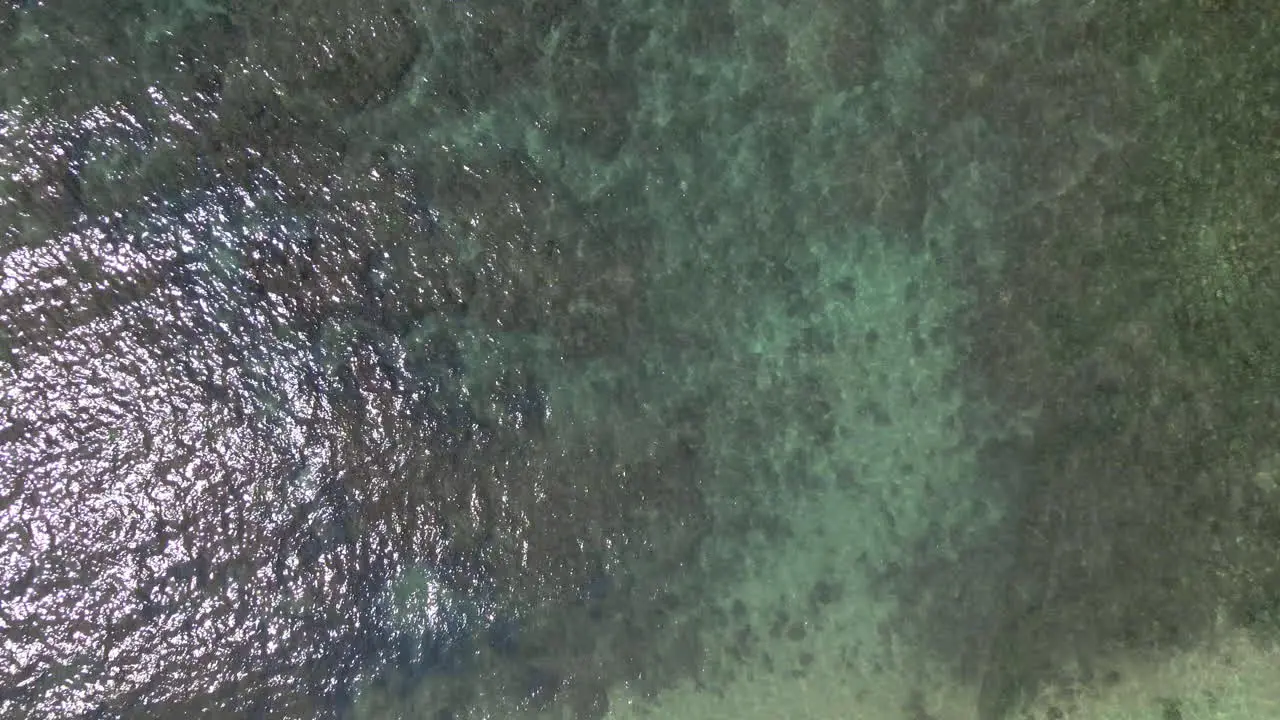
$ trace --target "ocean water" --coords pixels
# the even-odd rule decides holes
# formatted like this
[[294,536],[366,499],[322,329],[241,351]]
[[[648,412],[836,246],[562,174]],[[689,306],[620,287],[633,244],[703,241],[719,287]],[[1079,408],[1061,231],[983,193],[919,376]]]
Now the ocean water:
[[1269,630],[1279,581],[1272,564],[1274,434],[1276,268],[1266,190],[1279,99],[1264,78],[1277,18],[1230,2],[1169,11],[1123,4],[630,0],[310,0],[98,3],[42,0],[0,6],[0,716],[7,718],[873,718],[1001,720],[1055,687],[1105,682],[1117,653],[1197,646],[1224,625]]

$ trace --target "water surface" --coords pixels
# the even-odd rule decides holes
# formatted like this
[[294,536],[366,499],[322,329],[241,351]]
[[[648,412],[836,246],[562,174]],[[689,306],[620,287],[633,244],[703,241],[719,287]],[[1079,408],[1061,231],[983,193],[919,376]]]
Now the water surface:
[[1197,646],[1224,623],[1265,634],[1274,626],[1274,483],[1276,262],[1268,191],[1278,99],[1264,80],[1276,18],[1232,3],[1173,11],[1099,2],[1070,12],[1040,4],[608,2],[602,0],[158,3],[9,2],[0,12],[0,713],[6,717],[529,717],[732,716],[735,698],[761,717],[1002,718],[1047,686],[1103,678],[1114,652]]

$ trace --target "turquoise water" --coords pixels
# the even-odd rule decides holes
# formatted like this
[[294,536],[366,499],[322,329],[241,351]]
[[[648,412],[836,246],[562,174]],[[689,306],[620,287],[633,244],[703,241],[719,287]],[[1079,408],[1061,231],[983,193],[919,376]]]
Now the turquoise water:
[[375,718],[715,716],[671,699],[784,683],[757,717],[1001,718],[1050,682],[1103,676],[1110,651],[1193,646],[1222,621],[1264,631],[1274,622],[1273,501],[1259,471],[1272,463],[1276,390],[1273,178],[1279,98],[1266,82],[1276,17],[1229,3],[1176,11],[1097,3],[1069,10],[1043,3],[609,2],[602,0],[159,3],[10,2],[0,9],[0,603],[0,716],[20,718],[140,717]]

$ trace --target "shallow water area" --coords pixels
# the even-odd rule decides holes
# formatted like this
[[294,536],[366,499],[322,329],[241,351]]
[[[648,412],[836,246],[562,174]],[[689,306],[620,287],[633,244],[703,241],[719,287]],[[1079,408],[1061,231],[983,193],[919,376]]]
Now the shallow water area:
[[[1240,2],[1160,9],[1143,3],[718,2],[573,0],[7,3],[0,7],[0,716],[19,718],[821,718],[948,719],[1242,717],[1273,707],[1264,682],[1280,581],[1275,564],[1280,392],[1274,203],[1268,194],[1280,96],[1269,81],[1280,17]],[[1229,653],[1256,690],[1233,686]]]

